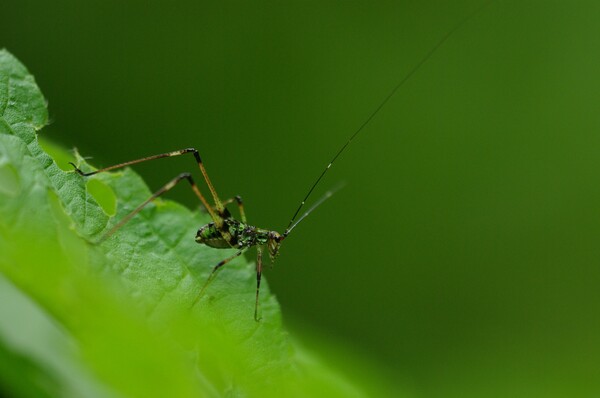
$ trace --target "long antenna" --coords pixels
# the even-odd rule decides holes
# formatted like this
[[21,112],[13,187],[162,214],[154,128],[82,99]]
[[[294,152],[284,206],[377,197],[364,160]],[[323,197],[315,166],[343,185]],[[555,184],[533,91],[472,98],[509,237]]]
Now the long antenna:
[[345,182],[341,182],[329,190],[310,207],[298,220],[285,231],[284,237],[287,237],[296,226],[302,221],[314,210],[338,191],[345,186]]
[[345,150],[353,140],[371,121],[403,85],[410,79],[449,38],[467,22],[487,6],[492,1],[490,0],[465,17],[443,36],[398,83],[371,114],[350,137],[346,143],[342,146],[316,180],[313,184],[296,210],[287,227],[283,235],[287,236],[293,227],[295,227],[294,221],[302,208],[316,187],[335,161]]

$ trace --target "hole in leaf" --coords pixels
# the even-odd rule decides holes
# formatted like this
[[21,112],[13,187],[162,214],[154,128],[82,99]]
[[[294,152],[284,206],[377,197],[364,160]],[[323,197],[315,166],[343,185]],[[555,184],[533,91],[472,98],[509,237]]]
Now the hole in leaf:
[[73,167],[68,162],[75,162],[76,160],[74,157],[72,152],[66,151],[62,147],[43,137],[38,134],[38,142],[42,148],[46,153],[50,155],[60,169],[64,171],[72,171]]
[[116,197],[112,189],[105,183],[97,179],[89,179],[86,184],[88,192],[93,196],[96,201],[101,207],[105,213],[111,217],[115,215],[116,211]]

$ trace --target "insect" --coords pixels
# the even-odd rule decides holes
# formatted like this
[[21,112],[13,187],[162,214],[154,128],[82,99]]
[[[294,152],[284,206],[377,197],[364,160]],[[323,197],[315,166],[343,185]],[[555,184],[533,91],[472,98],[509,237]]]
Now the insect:
[[[216,264],[197,296],[192,305],[198,301],[221,268],[254,246],[257,250],[256,269],[257,280],[255,298],[254,319],[259,322],[259,295],[263,265],[263,252],[266,247],[272,263],[276,260],[282,243],[297,225],[335,192],[338,188],[329,191],[298,218],[298,216],[316,187],[334,163],[356,137],[371,121],[395,94],[436,51],[455,32],[478,12],[485,7],[486,3],[458,23],[440,39],[396,85],[339,150],[314,182],[300,203],[283,233],[254,226],[247,222],[243,202],[240,196],[223,201],[219,197],[209,177],[199,153],[195,148],[188,148],[159,154],[121,163],[89,172],[84,172],[73,163],[74,171],[83,177],[87,177],[97,174],[152,160],[189,154],[193,155],[215,205],[210,204],[198,187],[190,173],[181,173],[163,186],[116,224],[103,236],[102,241],[111,236],[152,201],[170,190],[180,182],[185,180],[190,184],[191,188],[213,220],[198,229],[195,239],[197,243],[218,249],[237,249],[235,253]],[[238,205],[240,221],[233,217],[226,206],[234,202]]]

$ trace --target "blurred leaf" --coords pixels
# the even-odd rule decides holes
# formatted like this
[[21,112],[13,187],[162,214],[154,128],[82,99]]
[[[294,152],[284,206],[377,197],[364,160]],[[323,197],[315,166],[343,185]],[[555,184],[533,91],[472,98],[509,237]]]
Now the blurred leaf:
[[[240,258],[227,265],[195,307],[190,307],[213,266],[230,253],[197,245],[193,238],[198,227],[210,221],[207,216],[187,209],[171,201],[157,200],[101,245],[94,244],[109,227],[150,196],[150,192],[141,179],[129,169],[85,179],[75,173],[62,171],[38,143],[36,133],[47,121],[45,101],[33,78],[21,64],[6,51],[0,51],[0,234],[0,272],[17,288],[1,308],[0,351],[3,372],[0,381],[16,395],[27,396],[33,393],[25,388],[33,379],[40,380],[40,394],[75,396],[81,395],[152,396],[358,396],[367,395],[360,388],[293,343],[282,327],[279,306],[266,285],[261,290],[261,322],[254,322],[253,315],[255,279],[254,265]],[[38,323],[27,343],[20,342],[18,331]],[[55,146],[44,144],[63,161],[70,156]],[[22,323],[14,322],[10,315],[17,307]],[[83,167],[88,167],[81,157],[76,158]],[[27,372],[13,371],[20,368],[33,369]]]

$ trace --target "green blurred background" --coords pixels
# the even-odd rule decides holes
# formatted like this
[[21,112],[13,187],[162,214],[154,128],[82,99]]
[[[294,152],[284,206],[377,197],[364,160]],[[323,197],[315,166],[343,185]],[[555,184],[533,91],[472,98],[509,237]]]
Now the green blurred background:
[[[596,1],[496,1],[459,30],[397,94],[331,169],[318,194],[342,179],[348,186],[296,229],[282,249],[277,265],[265,275],[283,307],[284,318],[298,335],[315,333],[383,366],[407,390],[423,397],[583,397],[600,395],[600,147],[600,3]],[[98,166],[191,146],[198,148],[221,197],[242,194],[251,223],[282,231],[306,190],[342,144],[408,70],[458,21],[481,5],[482,1],[297,2],[99,1],[21,1],[3,1],[0,43],[29,67],[48,100],[53,123],[42,133],[67,147],[76,147]],[[191,158],[162,160],[136,168],[155,189],[180,172],[196,169]],[[189,190],[180,186],[170,196],[192,207],[197,205]]]

